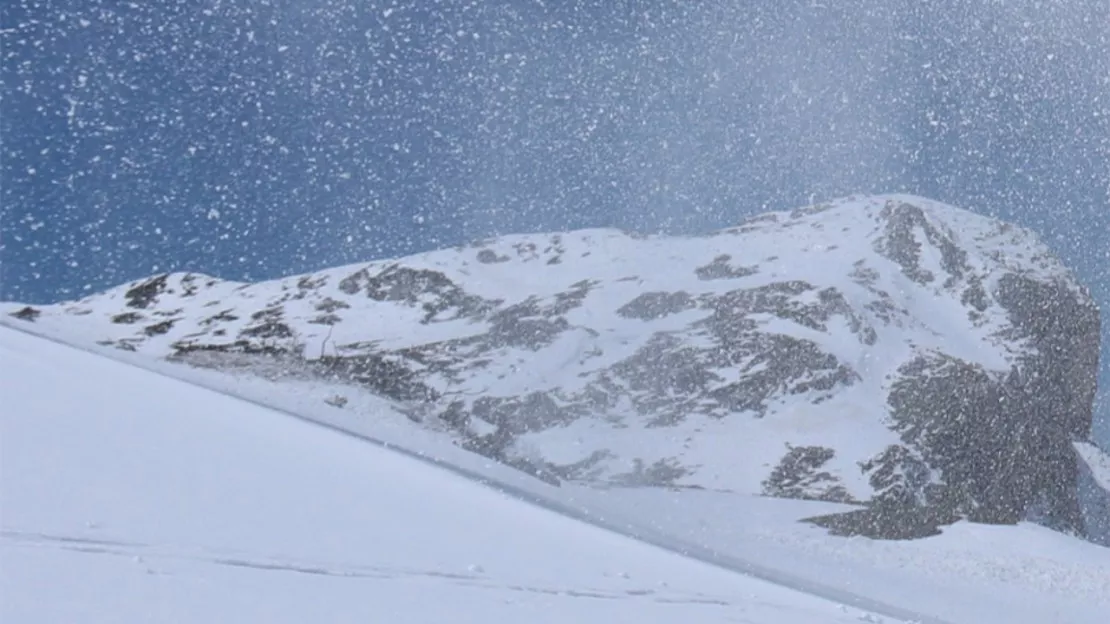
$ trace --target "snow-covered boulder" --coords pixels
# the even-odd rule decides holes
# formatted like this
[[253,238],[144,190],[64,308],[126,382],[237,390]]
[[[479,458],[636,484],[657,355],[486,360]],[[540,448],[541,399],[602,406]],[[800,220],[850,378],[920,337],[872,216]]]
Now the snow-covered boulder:
[[239,284],[197,274],[169,274],[135,282],[80,301],[38,308],[11,307],[9,312],[36,324],[62,318],[91,339],[141,353],[224,367],[274,362],[295,374],[365,387],[404,403],[410,418],[458,437],[465,447],[554,480],[580,480],[613,485],[691,487],[868,504],[863,532],[882,535],[892,526],[931,525],[960,517],[989,522],[1017,522],[1033,507],[1055,527],[1083,530],[1076,494],[1080,468],[1071,443],[1089,439],[1098,355],[1099,313],[1087,291],[1034,234],[1018,227],[914,196],[858,197],[761,216],[708,236],[645,236],[610,230],[506,236],[468,246],[254,284]]

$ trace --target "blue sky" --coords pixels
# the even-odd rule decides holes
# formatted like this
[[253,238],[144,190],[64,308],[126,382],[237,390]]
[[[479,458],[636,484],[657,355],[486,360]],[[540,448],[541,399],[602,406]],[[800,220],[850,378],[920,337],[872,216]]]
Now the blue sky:
[[[496,233],[606,226],[652,231],[693,232],[727,226],[753,213],[859,192],[909,191],[1008,219],[1035,229],[1089,284],[1106,310],[1110,303],[1110,6],[1104,1],[982,3],[958,0],[818,3],[805,1],[465,1],[203,0],[173,3],[102,0],[12,0],[1,5],[3,79],[0,211],[0,298],[39,302],[68,298],[161,270],[195,270],[235,279],[257,279],[450,245]],[[1104,386],[1110,386],[1110,354],[1105,351]]]

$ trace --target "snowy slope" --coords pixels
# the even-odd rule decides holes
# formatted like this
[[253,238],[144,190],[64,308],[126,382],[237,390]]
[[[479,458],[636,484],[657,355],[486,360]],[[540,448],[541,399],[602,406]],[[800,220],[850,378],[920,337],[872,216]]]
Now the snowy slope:
[[241,284],[195,274],[156,275],[76,302],[42,307],[7,306],[8,314],[87,344],[94,342],[156,358],[334,386],[322,400],[355,408],[365,390],[401,403],[410,420],[459,442],[463,447],[554,481],[630,486],[655,485],[882,505],[903,510],[869,519],[886,536],[924,507],[921,535],[962,516],[993,522],[1017,523],[1038,500],[1057,527],[1083,531],[1076,496],[1079,468],[1071,442],[1088,439],[1097,363],[1098,313],[1086,290],[1031,232],[923,198],[896,195],[847,199],[752,219],[737,227],[698,238],[642,236],[611,230],[508,236],[464,247],[254,284]]
[[1110,611],[1110,550],[1027,522],[1014,526],[995,526],[962,522],[943,528],[941,535],[919,540],[877,540],[855,537],[834,537],[799,519],[836,510],[834,504],[696,491],[668,492],[645,488],[574,493],[574,497],[600,512],[641,519],[649,509],[651,526],[668,534],[679,535],[693,546],[712,547],[718,552],[775,567],[787,574],[818,580],[830,588],[853,592],[942,620],[971,624],[1039,624],[1043,623],[1104,624]]
[[[559,489],[465,451],[426,430],[412,427],[405,417],[380,398],[353,395],[352,403],[342,410],[322,402],[335,388],[327,383],[262,378],[223,371],[187,368],[104,347],[91,347],[108,355],[304,415],[314,420],[381,440],[387,445],[460,466],[480,478],[533,494],[534,499],[581,511],[576,515],[603,520],[604,524],[677,550],[735,567],[778,572],[771,577],[792,579],[848,596],[857,596],[922,614],[914,619],[981,624],[1039,624],[1045,622],[1101,624],[1110,605],[1110,550],[1033,526],[993,527],[963,523],[927,540],[883,542],[830,536],[816,527],[798,523],[799,519],[836,510],[841,505],[710,492],[664,490],[656,488],[597,489],[566,484]],[[300,470],[301,465],[279,467],[281,471]],[[42,330],[42,326],[21,324],[20,328]]]
[[807,623],[885,621],[875,616],[700,564],[522,503],[435,468],[254,406],[0,327],[0,416],[3,427],[0,619],[5,622],[415,622],[764,622]]

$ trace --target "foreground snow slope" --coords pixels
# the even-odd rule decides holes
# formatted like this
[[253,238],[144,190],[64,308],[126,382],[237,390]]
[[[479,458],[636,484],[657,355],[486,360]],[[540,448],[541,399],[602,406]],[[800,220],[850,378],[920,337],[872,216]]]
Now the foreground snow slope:
[[[367,392],[349,392],[350,403],[341,409],[323,400],[336,390],[331,384],[278,378],[270,380],[252,374],[191,368],[101,346],[89,350],[356,434],[440,463],[537,502],[696,558],[818,593],[830,599],[892,614],[890,605],[919,615],[902,619],[977,624],[1040,624],[1047,622],[1104,624],[1110,608],[1110,550],[1030,524],[1008,527],[961,523],[930,539],[903,541],[881,541],[833,536],[799,519],[852,508],[834,503],[787,500],[720,492],[636,488],[598,489],[567,484],[557,488],[503,465],[465,451],[432,432],[415,426],[388,401]],[[18,323],[18,328],[70,344],[82,343],[69,326]]]
[[258,407],[86,353],[0,327],[0,421],[2,425],[2,538],[0,542],[0,622],[495,622],[739,622],[814,623],[876,621],[880,618],[763,582],[715,569],[525,504],[428,465]]

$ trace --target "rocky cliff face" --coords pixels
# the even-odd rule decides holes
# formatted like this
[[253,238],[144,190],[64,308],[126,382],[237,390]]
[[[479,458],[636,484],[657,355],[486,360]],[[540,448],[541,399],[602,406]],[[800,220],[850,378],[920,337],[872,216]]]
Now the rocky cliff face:
[[1083,531],[1076,498],[1079,467],[1072,443],[1089,438],[1098,357],[1099,315],[1089,294],[1033,234],[1019,228],[909,195],[847,199],[757,218],[705,237],[648,237],[607,230],[502,237],[466,247],[256,284],[238,284],[196,274],[160,275],[75,302],[41,308],[11,307],[9,313],[28,322],[81,325],[83,335],[119,348],[221,368],[279,362],[287,370],[347,389],[366,388],[399,401],[412,420],[457,437],[465,447],[553,480],[721,489],[869,504],[856,517],[818,520],[840,530],[886,535],[925,534],[938,523],[962,517],[989,522],[1014,522],[1032,512],[1061,528]]

